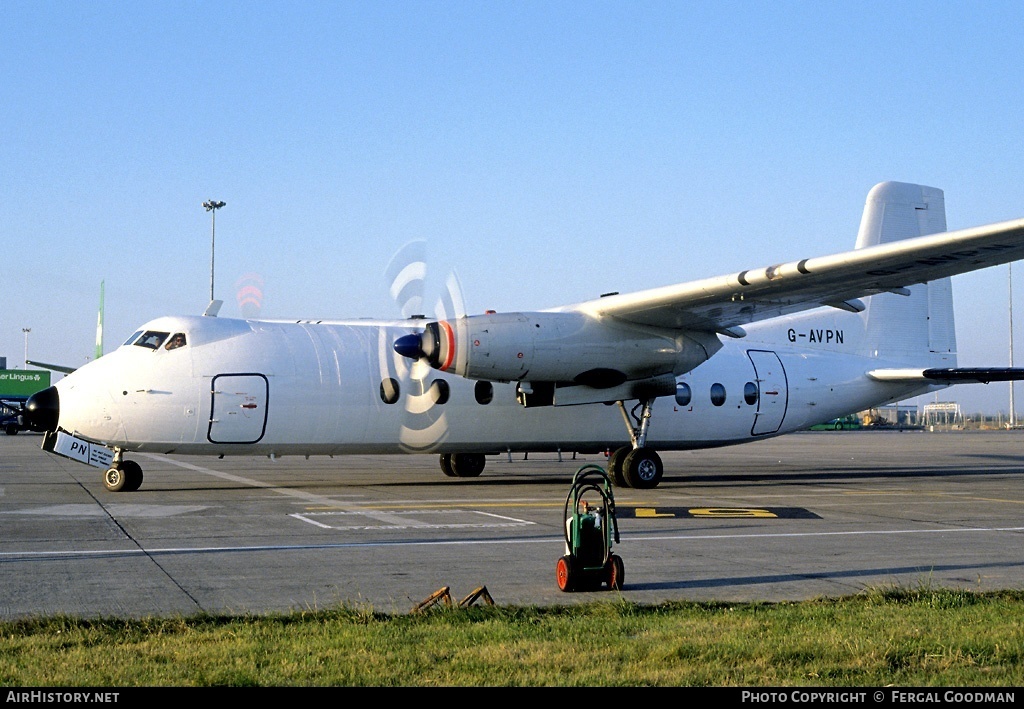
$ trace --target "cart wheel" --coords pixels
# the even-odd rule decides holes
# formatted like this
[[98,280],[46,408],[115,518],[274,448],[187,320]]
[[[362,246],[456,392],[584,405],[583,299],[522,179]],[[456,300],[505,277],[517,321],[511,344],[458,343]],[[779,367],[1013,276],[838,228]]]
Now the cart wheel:
[[624,582],[624,564],[621,558],[614,554],[610,554],[607,566],[608,584],[610,590],[621,590]]
[[573,558],[569,555],[565,555],[559,559],[556,565],[556,581],[560,590],[564,592],[570,592],[575,590],[576,582],[575,564]]

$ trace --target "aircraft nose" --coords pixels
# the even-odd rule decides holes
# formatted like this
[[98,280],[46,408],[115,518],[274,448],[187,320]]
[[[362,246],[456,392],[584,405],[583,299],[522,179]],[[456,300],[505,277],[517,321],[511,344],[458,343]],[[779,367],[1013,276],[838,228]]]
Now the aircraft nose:
[[25,405],[23,415],[30,428],[35,431],[55,431],[57,427],[59,418],[59,395],[56,387],[52,386],[30,396]]

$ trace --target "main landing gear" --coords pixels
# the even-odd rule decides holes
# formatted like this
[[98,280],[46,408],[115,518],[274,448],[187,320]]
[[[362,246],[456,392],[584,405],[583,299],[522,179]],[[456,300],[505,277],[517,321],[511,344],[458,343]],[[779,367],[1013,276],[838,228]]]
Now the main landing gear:
[[[608,471],[616,486],[640,489],[652,489],[658,486],[663,476],[663,462],[655,449],[646,446],[646,441],[654,398],[642,399],[633,410],[632,422],[622,400],[616,402],[621,412],[633,445],[620,447],[611,453],[608,464]],[[637,407],[642,409],[639,417],[635,412]]]
[[[663,476],[664,467],[659,454],[654,448],[645,446],[655,397],[640,400],[630,413],[626,411],[623,400],[616,401],[625,422],[632,444],[615,449],[610,455],[607,468],[608,474],[615,486],[639,489],[652,489],[658,486]],[[439,461],[442,472],[449,477],[467,478],[480,476],[484,469],[486,461],[484,454],[476,453],[448,453],[440,455]],[[639,407],[640,414],[635,413]]]
[[450,477],[477,477],[483,472],[486,462],[485,454],[469,453],[457,453],[453,454],[440,454],[440,466],[443,473]]
[[143,472],[141,467],[136,461],[122,459],[122,450],[116,449],[111,467],[104,472],[103,481],[106,488],[112,492],[131,492],[136,491],[140,488],[143,481]]

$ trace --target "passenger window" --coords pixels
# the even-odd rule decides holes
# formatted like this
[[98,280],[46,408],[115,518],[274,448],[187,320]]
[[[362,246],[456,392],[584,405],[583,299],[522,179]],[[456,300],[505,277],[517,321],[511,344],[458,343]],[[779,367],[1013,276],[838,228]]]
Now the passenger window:
[[744,400],[749,405],[754,405],[758,399],[758,389],[755,383],[751,382],[747,382],[744,386]]
[[448,382],[442,379],[435,379],[428,388],[428,393],[435,404],[440,405],[447,403],[450,394],[450,390]]
[[135,341],[134,345],[153,349],[158,349],[167,337],[169,333],[165,332],[148,331]]
[[380,385],[380,396],[383,402],[387,404],[393,404],[398,401],[400,390],[398,381],[393,378],[383,379]]
[[168,341],[164,349],[171,350],[185,346],[186,340],[184,333],[175,333]]
[[493,386],[491,382],[483,381],[479,381],[475,383],[474,392],[475,399],[478,404],[485,405],[491,403],[493,396]]
[[683,406],[687,406],[690,404],[692,397],[692,392],[690,386],[684,382],[677,382],[676,387],[675,400],[678,405]]
[[725,403],[726,397],[726,391],[724,385],[716,383],[711,386],[710,393],[711,401],[715,406],[721,406]]

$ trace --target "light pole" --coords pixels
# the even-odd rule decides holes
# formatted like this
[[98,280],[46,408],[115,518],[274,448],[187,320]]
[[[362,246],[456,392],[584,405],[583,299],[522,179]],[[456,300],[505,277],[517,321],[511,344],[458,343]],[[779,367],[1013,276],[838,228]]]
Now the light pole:
[[28,363],[27,359],[28,357],[28,335],[31,331],[31,328],[22,328],[22,331],[24,334],[25,345],[24,350],[24,367],[27,371]]
[[216,210],[226,205],[224,201],[207,200],[203,205],[207,212],[211,212],[211,280],[210,295],[211,303],[214,299],[214,266],[215,244],[215,216]]
[[[1013,317],[1012,302],[1013,298],[1012,275],[1012,262],[1008,266],[1009,304],[1009,365],[1012,369],[1014,364],[1013,341]],[[1010,383],[1010,397],[1009,428],[1016,428],[1015,402],[1014,393],[1014,382],[1011,378]]]

